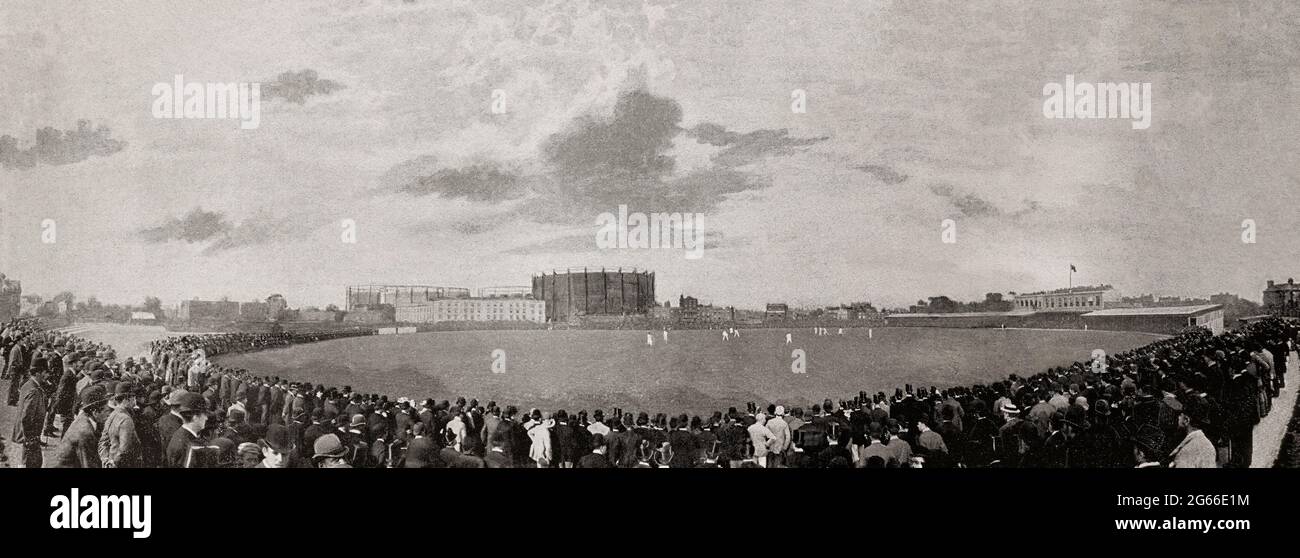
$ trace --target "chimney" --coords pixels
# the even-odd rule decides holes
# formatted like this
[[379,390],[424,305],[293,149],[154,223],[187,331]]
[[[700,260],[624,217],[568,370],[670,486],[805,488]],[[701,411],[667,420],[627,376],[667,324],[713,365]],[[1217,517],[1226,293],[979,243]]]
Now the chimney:
[[1273,288],[1275,284],[1273,280],[1268,280],[1267,283],[1267,287],[1269,288]]

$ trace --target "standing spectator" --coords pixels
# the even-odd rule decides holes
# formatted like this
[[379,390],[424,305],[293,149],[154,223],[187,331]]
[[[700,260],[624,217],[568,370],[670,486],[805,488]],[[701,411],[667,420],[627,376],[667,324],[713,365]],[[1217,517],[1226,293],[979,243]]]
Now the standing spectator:
[[755,415],[755,422],[747,428],[751,443],[754,450],[754,458],[759,467],[767,467],[769,450],[773,441],[777,440],[776,435],[766,426],[767,420],[765,414],[760,412]]
[[287,468],[291,461],[292,448],[287,430],[283,425],[273,424],[268,427],[265,437],[257,441],[262,451],[263,459],[255,468]]
[[508,433],[502,430],[498,430],[494,436],[489,439],[489,449],[484,456],[485,468],[513,468],[514,464],[513,460],[504,449]]
[[175,430],[168,443],[165,455],[166,466],[172,468],[184,468],[191,451],[191,446],[203,445],[204,441],[203,433],[208,423],[207,402],[199,395],[183,391],[181,396],[177,400],[176,410],[182,421],[181,426]]
[[671,468],[694,468],[700,459],[700,450],[698,437],[689,429],[690,424],[687,415],[683,414],[676,418],[676,428],[668,434],[668,441],[672,456],[671,462],[667,465]]
[[611,468],[612,466],[605,455],[607,447],[604,435],[597,433],[593,435],[592,442],[593,447],[592,452],[579,458],[576,468]]
[[[1233,468],[1249,468],[1252,459],[1253,445],[1253,430],[1260,421],[1261,415],[1259,404],[1259,383],[1256,377],[1242,365],[1234,365],[1227,387],[1226,410],[1227,415],[1226,432],[1229,442],[1230,457],[1228,467]],[[1198,430],[1204,424],[1197,424]]]
[[344,446],[336,434],[326,434],[315,440],[313,460],[318,468],[352,468],[347,461],[348,448]]
[[8,352],[4,376],[10,380],[6,403],[10,406],[17,406],[20,398],[20,391],[26,379],[28,363],[26,358],[27,350],[25,343],[20,340],[13,345]]
[[623,468],[634,468],[638,460],[638,451],[642,438],[635,432],[632,414],[624,414],[616,432],[612,432],[608,440],[608,459],[614,467]]
[[425,434],[426,425],[422,423],[415,423],[411,428],[412,436],[405,457],[404,467],[412,469],[430,467],[436,451],[436,447],[433,443]]
[[886,443],[889,439],[890,435],[886,429],[878,422],[871,422],[866,431],[867,438],[863,448],[858,451],[856,462],[856,468],[866,468],[870,466],[873,459],[880,460],[880,468],[898,466],[895,456],[895,452],[887,448]]
[[1178,419],[1179,426],[1186,430],[1186,435],[1170,454],[1171,462],[1169,468],[1216,468],[1216,450],[1201,429],[1205,419],[1203,406],[1194,400],[1183,406],[1183,410]]
[[108,405],[109,398],[106,390],[100,386],[91,386],[79,396],[82,401],[81,411],[71,425],[64,433],[57,449],[54,461],[46,466],[53,468],[101,468],[101,463],[97,449],[102,427],[112,410]]
[[99,443],[99,451],[102,464],[106,468],[134,468],[141,466],[141,445],[134,423],[133,410],[136,404],[136,398],[131,384],[123,382],[116,385],[112,405],[113,411],[106,422]]
[[555,413],[554,426],[551,430],[551,441],[556,465],[561,468],[573,468],[578,458],[576,437],[574,430],[569,424],[569,418],[567,412],[562,409]]
[[535,462],[537,468],[551,468],[554,457],[551,439],[551,430],[555,424],[550,412],[544,412],[539,420],[535,421],[527,431],[530,442],[528,457]]
[[38,468],[42,467],[41,439],[44,429],[48,400],[47,393],[49,389],[46,373],[32,373],[22,386],[18,394],[18,402],[11,439],[15,445],[16,463],[25,468]]
[[610,427],[604,424],[604,415],[602,410],[598,409],[593,412],[593,421],[586,429],[593,434],[600,434],[603,436],[609,436],[611,430]]
[[927,461],[933,461],[935,456],[939,456],[941,460],[949,454],[948,449],[944,438],[941,434],[930,429],[927,423],[929,419],[925,419],[918,423],[917,450],[919,453],[923,450],[927,457]]
[[783,406],[777,405],[774,409],[774,415],[766,424],[767,429],[773,434],[774,438],[770,445],[768,456],[768,467],[785,468],[785,452],[790,449],[792,437],[790,428],[785,419],[785,410]]

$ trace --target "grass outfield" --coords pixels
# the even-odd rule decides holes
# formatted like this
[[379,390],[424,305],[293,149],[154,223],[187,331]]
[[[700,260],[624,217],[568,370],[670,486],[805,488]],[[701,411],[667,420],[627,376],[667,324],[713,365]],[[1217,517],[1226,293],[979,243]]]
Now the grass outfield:
[[[585,409],[621,407],[626,410],[702,414],[735,406],[743,409],[746,401],[808,406],[813,400],[850,398],[860,390],[889,392],[907,382],[917,386],[968,385],[1003,378],[1010,373],[1026,374],[1088,358],[1094,348],[1115,352],[1149,343],[1159,336],[1127,332],[915,328],[876,328],[871,339],[865,329],[846,329],[844,336],[812,336],[809,329],[794,331],[794,344],[784,345],[784,329],[746,330],[740,339],[724,342],[719,331],[673,331],[666,345],[657,331],[653,348],[645,345],[645,332],[613,331],[483,331],[445,332],[352,338],[217,358],[223,365],[241,367],[261,373],[334,386],[351,385],[357,391],[421,398],[454,399],[458,396],[527,407]],[[807,374],[791,372],[791,350],[801,347],[807,355]],[[506,352],[505,372],[492,373],[493,350]]]

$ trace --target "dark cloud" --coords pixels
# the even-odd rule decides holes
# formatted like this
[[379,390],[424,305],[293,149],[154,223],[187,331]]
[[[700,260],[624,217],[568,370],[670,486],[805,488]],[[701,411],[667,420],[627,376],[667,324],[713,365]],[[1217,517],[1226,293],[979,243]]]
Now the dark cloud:
[[299,72],[287,71],[278,75],[274,82],[264,83],[262,89],[268,99],[282,98],[286,100],[300,105],[305,103],[308,97],[327,94],[346,88],[343,84],[327,79],[319,79],[317,72],[308,68]]
[[543,156],[562,176],[591,177],[625,180],[632,180],[663,177],[673,171],[675,160],[666,153],[671,148],[673,138],[680,132],[681,108],[674,100],[655,96],[643,90],[634,90],[621,95],[615,106],[613,116],[607,119],[591,117],[582,118],[569,129],[551,136],[543,147]]
[[930,187],[931,192],[946,199],[951,203],[964,215],[970,217],[984,217],[1001,215],[1002,211],[990,202],[972,193],[962,193],[956,192],[953,186],[945,184],[937,184]]
[[9,135],[0,136],[0,165],[7,169],[30,169],[39,163],[47,165],[65,165],[81,162],[92,156],[106,157],[119,152],[127,146],[126,142],[112,139],[110,129],[102,125],[93,129],[89,121],[79,120],[75,130],[60,130],[50,127],[37,130],[34,143],[26,149],[20,148],[17,139]]
[[[826,138],[791,138],[786,130],[761,130],[745,133],[732,132],[717,124],[702,124],[689,131],[681,128],[682,110],[676,101],[638,89],[621,93],[611,115],[589,115],[576,119],[569,126],[545,139],[541,148],[541,172],[528,175],[488,162],[459,167],[444,167],[434,157],[421,157],[396,166],[386,174],[377,193],[400,193],[418,196],[430,195],[486,203],[524,200],[505,214],[509,219],[525,219],[536,223],[593,227],[598,214],[616,211],[619,205],[627,205],[631,212],[673,212],[708,213],[731,195],[766,188],[769,182],[734,168],[763,156],[792,153],[792,149],[822,141]],[[727,148],[713,157],[713,165],[682,176],[673,176],[676,161],[670,153],[675,139],[684,133],[700,141]],[[452,229],[468,236],[499,226],[504,220],[489,222],[474,221],[456,224]]]
[[204,210],[200,207],[192,210],[183,216],[170,218],[160,225],[139,231],[140,237],[147,242],[156,244],[177,241],[182,241],[190,244],[210,242],[202,253],[209,255],[246,246],[265,244],[284,239],[298,233],[302,228],[301,223],[287,217],[258,215],[237,223],[230,223],[222,213]]
[[886,184],[893,185],[903,183],[909,179],[908,175],[900,173],[894,169],[884,165],[866,164],[854,167],[855,169],[866,173],[874,177],[878,180]]
[[181,217],[169,219],[159,226],[142,230],[139,234],[146,242],[155,243],[163,243],[173,241],[183,241],[189,243],[203,242],[227,234],[232,227],[221,213],[205,211],[200,207],[193,210]]
[[688,136],[695,138],[698,142],[725,148],[712,156],[711,160],[718,165],[729,167],[741,166],[765,157],[775,155],[788,155],[795,152],[795,148],[808,146],[830,139],[826,137],[798,138],[790,137],[787,129],[761,129],[746,133],[740,133],[726,130],[723,126],[712,123],[702,123],[687,131]]
[[523,179],[515,172],[503,169],[492,163],[483,163],[460,168],[440,168],[427,175],[401,178],[391,173],[388,182],[397,182],[389,186],[386,190],[419,197],[431,195],[436,195],[445,199],[463,199],[476,202],[501,202],[519,198],[526,193]]

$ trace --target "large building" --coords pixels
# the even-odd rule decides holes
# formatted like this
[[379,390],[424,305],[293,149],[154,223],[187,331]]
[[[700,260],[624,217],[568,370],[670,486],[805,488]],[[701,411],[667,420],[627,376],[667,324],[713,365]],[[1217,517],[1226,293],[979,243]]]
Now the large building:
[[687,325],[693,325],[700,321],[700,305],[698,299],[694,297],[679,295],[678,315],[681,323]]
[[790,316],[790,310],[788,304],[784,303],[767,303],[765,309],[764,320],[771,320],[778,321],[788,319]]
[[654,287],[655,276],[653,272],[620,269],[615,270],[582,268],[538,274],[532,277],[532,299],[545,302],[546,321],[564,321],[583,316],[646,315],[656,305]]
[[1141,308],[1117,308],[1094,311],[1082,315],[1083,322],[1090,329],[1124,331],[1136,331],[1172,335],[1186,328],[1197,326],[1208,328],[1216,335],[1224,332],[1224,314],[1222,305],[1211,304],[1209,305]]
[[470,298],[470,292],[467,288],[418,285],[355,285],[346,287],[346,311],[377,309],[384,305],[393,307],[425,305],[433,301],[450,298]]
[[478,289],[478,298],[532,298],[532,286],[501,286],[483,287]]
[[1013,304],[1017,310],[1088,312],[1108,308],[1110,304],[1118,301],[1120,297],[1116,295],[1112,286],[1107,285],[1084,286],[1028,293],[1014,294]]
[[21,306],[19,315],[24,316],[35,316],[40,312],[44,302],[43,297],[36,295],[25,295],[21,297]]
[[197,299],[181,301],[177,319],[186,322],[200,320],[206,320],[226,322],[233,322],[238,320],[240,316],[240,303],[232,301],[205,301]]
[[0,273],[0,321],[8,321],[18,316],[21,309],[21,283],[16,280],[8,280],[3,273]]
[[467,299],[443,299],[416,306],[397,306],[396,311],[396,321],[407,323],[433,323],[451,321],[471,321],[476,322],[499,321],[526,321],[540,323],[546,322],[545,301],[522,298],[469,298]]
[[1295,284],[1294,279],[1290,277],[1285,284],[1277,284],[1272,280],[1267,281],[1267,286],[1263,293],[1263,302],[1264,310],[1270,313],[1286,316],[1300,316],[1300,285]]
[[264,302],[254,301],[240,304],[239,317],[241,321],[251,321],[255,322],[270,321],[272,316],[268,304]]

